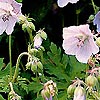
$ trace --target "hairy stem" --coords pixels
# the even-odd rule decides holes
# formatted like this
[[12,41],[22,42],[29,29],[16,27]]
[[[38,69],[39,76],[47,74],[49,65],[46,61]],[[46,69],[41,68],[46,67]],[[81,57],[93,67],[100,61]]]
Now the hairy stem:
[[11,48],[11,35],[9,35],[9,54],[10,66],[10,80],[12,77],[12,61]]
[[12,82],[16,82],[15,81],[18,75],[18,70],[20,61],[22,56],[25,55],[30,56],[28,57],[32,58],[30,54],[28,52],[24,52],[22,53],[18,56],[16,64],[16,68],[14,74],[12,81]]

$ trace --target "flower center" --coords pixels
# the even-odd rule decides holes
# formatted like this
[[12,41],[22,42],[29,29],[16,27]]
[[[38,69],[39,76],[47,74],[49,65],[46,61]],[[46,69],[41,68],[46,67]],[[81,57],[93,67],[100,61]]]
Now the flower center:
[[2,16],[2,19],[4,22],[9,21],[9,16],[11,16],[10,12],[8,12]]
[[88,36],[83,34],[78,34],[80,35],[75,36],[78,40],[77,47],[82,47],[85,43],[88,38]]

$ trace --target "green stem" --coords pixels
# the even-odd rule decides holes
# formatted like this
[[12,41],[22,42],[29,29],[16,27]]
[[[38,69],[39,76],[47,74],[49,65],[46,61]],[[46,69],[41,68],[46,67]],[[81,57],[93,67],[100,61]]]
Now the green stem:
[[31,58],[32,58],[30,54],[28,52],[24,52],[22,53],[18,56],[16,64],[16,68],[14,74],[12,81],[12,82],[16,82],[15,81],[18,75],[18,69],[21,58],[23,55],[28,55],[30,59]]
[[9,54],[10,66],[10,80],[12,77],[12,61],[11,48],[11,35],[9,35]]
[[95,15],[96,13],[96,7],[93,0],[91,0],[94,11]]
[[30,42],[33,43],[33,36],[31,31],[30,33],[28,33],[30,38]]

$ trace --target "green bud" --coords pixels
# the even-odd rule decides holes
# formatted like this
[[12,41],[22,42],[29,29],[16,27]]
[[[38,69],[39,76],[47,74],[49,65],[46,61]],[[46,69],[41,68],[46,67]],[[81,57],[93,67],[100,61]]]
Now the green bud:
[[79,86],[77,87],[76,88],[74,92],[74,99],[72,100],[85,100],[86,97],[85,90],[83,87]]
[[93,87],[97,85],[98,81],[96,77],[92,75],[89,75],[86,79],[86,84],[91,87]]
[[90,22],[88,23],[93,22],[94,18],[94,15],[90,15],[88,20],[86,21]]
[[100,38],[99,36],[96,40],[96,44],[100,47]]
[[75,85],[71,84],[67,89],[67,91],[68,95],[72,96],[74,93],[74,91],[76,87]]
[[38,71],[37,70],[37,65],[36,64],[32,64],[31,66],[31,70],[34,72]]
[[26,20],[27,22],[27,18],[23,15],[20,15],[19,18],[19,24],[24,24],[25,22]]
[[41,61],[37,62],[38,69],[39,67],[42,71],[43,70],[43,66],[41,62],[39,62]]
[[26,65],[26,69],[30,69],[31,65],[31,62],[28,62]]
[[25,23],[23,24],[22,25],[22,29],[25,33],[27,29],[27,24]]
[[47,35],[46,32],[42,31],[41,33],[41,37],[46,40],[47,39]]
[[30,29],[35,31],[35,26],[32,22],[28,22],[28,26]]

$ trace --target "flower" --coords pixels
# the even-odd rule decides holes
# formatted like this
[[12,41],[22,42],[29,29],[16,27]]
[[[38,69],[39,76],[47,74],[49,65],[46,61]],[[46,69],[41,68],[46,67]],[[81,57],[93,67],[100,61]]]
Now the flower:
[[95,43],[93,38],[93,34],[91,32],[89,28],[89,25],[87,24],[85,25],[75,26],[71,26],[67,28],[63,28],[63,40],[64,38],[63,43],[63,49],[64,49],[66,54],[71,55],[75,55],[78,61],[83,63],[87,63],[88,60],[92,54],[92,53],[95,54],[99,52],[99,48]]
[[39,48],[41,46],[42,42],[42,38],[37,34],[34,38],[34,48]]
[[56,93],[57,95],[57,90],[56,83],[55,83],[51,80],[47,82],[44,84],[44,87],[42,91],[41,92],[42,97],[46,100],[52,100],[52,98]]
[[73,100],[86,100],[86,97],[84,88],[80,86],[76,87],[76,88],[74,92],[74,96]]
[[97,25],[97,32],[100,32],[100,10],[95,16],[94,20],[93,21],[94,25]]
[[69,3],[75,3],[80,0],[58,0],[57,2],[59,7],[63,7],[67,5]]
[[3,34],[4,30],[7,34],[8,35],[9,35],[13,32],[15,24],[18,20],[18,16],[21,15],[21,7],[22,7],[21,3],[18,3],[14,0],[0,0],[0,35]]

